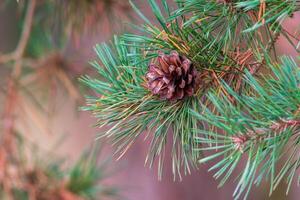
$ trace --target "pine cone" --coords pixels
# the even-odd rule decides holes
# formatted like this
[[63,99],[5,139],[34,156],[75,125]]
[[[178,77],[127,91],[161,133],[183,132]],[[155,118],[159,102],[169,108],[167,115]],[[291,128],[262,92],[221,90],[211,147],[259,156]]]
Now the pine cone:
[[152,91],[153,94],[158,95],[163,99],[174,100],[178,100],[182,99],[187,96],[191,96],[195,93],[197,84],[196,81],[198,74],[197,70],[193,66],[192,62],[184,56],[180,56],[176,51],[171,51],[170,55],[166,55],[160,51],[158,58],[158,64],[152,63],[149,66],[148,73],[146,74],[147,84],[148,89]]

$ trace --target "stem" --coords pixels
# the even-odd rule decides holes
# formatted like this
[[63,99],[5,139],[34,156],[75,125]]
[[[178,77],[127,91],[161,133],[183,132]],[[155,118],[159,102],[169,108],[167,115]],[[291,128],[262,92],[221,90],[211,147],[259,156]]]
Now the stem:
[[36,0],[30,0],[29,3],[26,14],[25,19],[25,21],[23,25],[23,30],[17,47],[14,53],[15,58],[15,64],[12,76],[16,79],[20,76],[22,69],[22,58],[27,45],[32,27],[33,18],[36,5]]
[[15,77],[18,77],[21,73],[21,63],[20,61],[22,58],[27,45],[32,27],[33,18],[36,5],[36,0],[30,0],[28,4],[28,5],[22,31],[18,44],[16,48],[13,52],[7,54],[1,55],[0,56],[0,63],[6,63],[11,61],[15,61],[16,62],[15,64],[14,71],[13,73]]
[[299,42],[300,40],[300,38],[298,38],[294,35],[284,28],[281,29],[288,35]]
[[1,57],[2,58],[6,58],[7,61],[14,60],[15,62],[13,70],[11,74],[11,77],[8,83],[7,95],[4,110],[4,136],[3,140],[4,144],[8,145],[8,149],[10,147],[13,141],[11,137],[12,135],[14,123],[14,115],[15,107],[17,103],[16,101],[17,97],[17,81],[22,71],[22,58],[28,42],[31,30],[34,13],[36,5],[36,0],[30,0],[27,8],[24,25],[23,26],[23,30],[19,42],[15,51],[11,53]]
[[281,133],[288,128],[292,128],[299,127],[300,123],[300,120],[286,120],[282,119],[278,121],[271,124],[269,127],[265,128],[258,128],[254,130],[248,130],[248,131],[245,135],[237,136],[232,137],[233,144],[234,143],[235,143],[237,148],[238,149],[243,152],[244,145],[249,141],[259,141],[269,136],[267,133],[270,132],[274,132]]
[[[14,148],[14,140],[13,135],[15,118],[14,114],[17,103],[17,81],[22,71],[22,58],[27,45],[32,27],[33,18],[36,5],[36,0],[30,0],[27,9],[25,19],[23,26],[23,30],[19,41],[17,46],[14,52],[0,57],[0,63],[12,61],[15,61],[13,70],[11,74],[11,77],[8,83],[7,95],[4,110],[4,127],[2,144],[1,151],[10,153],[7,155],[13,154]],[[4,170],[4,177],[9,179],[9,176],[7,170]],[[10,194],[10,186],[8,185],[6,189],[7,189]],[[3,168],[5,169],[8,167],[6,166]],[[13,198],[8,197],[9,200]]]

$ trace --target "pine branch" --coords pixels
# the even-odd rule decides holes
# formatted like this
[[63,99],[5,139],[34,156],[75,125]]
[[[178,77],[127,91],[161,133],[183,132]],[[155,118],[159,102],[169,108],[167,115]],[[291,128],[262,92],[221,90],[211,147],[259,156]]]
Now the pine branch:
[[21,65],[20,60],[21,60],[25,50],[26,46],[28,42],[32,26],[33,18],[36,5],[36,0],[31,0],[30,2],[29,0],[28,6],[26,12],[23,28],[20,39],[16,48],[13,53],[2,55],[0,55],[0,63],[6,63],[10,61],[15,61],[16,63],[15,62],[14,73],[13,71],[14,76],[18,77],[21,71]]
[[97,199],[99,196],[104,197],[110,197],[114,199],[119,196],[119,192],[117,188],[113,187],[106,186],[102,183],[105,178],[107,178],[109,172],[109,168],[108,170],[110,160],[107,158],[99,163],[97,160],[100,154],[102,149],[98,147],[94,148],[93,149],[83,153],[74,165],[68,171],[68,179],[66,185],[66,189],[74,194],[79,196],[85,199]]
[[34,13],[36,5],[36,0],[31,0],[28,5],[28,7],[26,13],[25,20],[23,26],[23,30],[21,34],[21,37],[18,44],[16,51],[14,52],[15,58],[15,65],[13,75],[15,78],[20,76],[22,63],[21,59],[23,55],[30,36],[30,32],[32,27]]
[[[122,156],[134,142],[136,138],[146,130],[148,137],[152,137],[150,149],[146,161],[152,166],[155,158],[158,157],[159,161],[159,177],[161,177],[165,148],[168,138],[173,138],[172,150],[173,166],[173,174],[178,173],[180,177],[180,170],[183,165],[185,173],[190,172],[190,166],[194,166],[199,154],[192,154],[194,146],[193,139],[194,135],[190,133],[190,129],[196,128],[198,122],[191,118],[188,108],[197,108],[197,97],[192,97],[182,102],[170,103],[153,96],[145,86],[145,82],[144,77],[148,68],[146,64],[142,63],[137,66],[136,63],[145,60],[139,48],[132,46],[131,48],[125,47],[122,41],[115,38],[114,45],[111,49],[107,45],[97,46],[95,49],[100,60],[103,64],[103,68],[96,62],[91,63],[105,80],[101,81],[87,77],[81,80],[101,96],[87,97],[88,105],[84,110],[91,110],[98,119],[97,126],[110,126],[111,128],[105,133],[101,137],[105,136],[113,139],[113,144],[117,145],[116,153]],[[168,135],[171,129],[173,132],[173,136]]]
[[[274,77],[265,78],[260,84],[249,72],[246,77],[248,83],[252,88],[254,92],[251,96],[239,95],[227,86],[227,90],[238,102],[237,106],[232,104],[228,98],[224,96],[221,98],[212,93],[209,96],[214,105],[217,109],[218,115],[214,114],[205,107],[203,113],[192,112],[197,118],[205,121],[213,127],[212,131],[199,131],[203,135],[198,138],[198,142],[209,146],[198,150],[210,150],[217,151],[200,160],[200,162],[206,162],[221,156],[221,159],[209,169],[217,171],[214,178],[221,178],[220,187],[224,184],[231,175],[243,156],[248,158],[244,171],[240,174],[238,184],[234,193],[235,199],[240,199],[243,194],[246,199],[253,184],[259,185],[263,179],[270,179],[270,194],[274,191],[282,179],[286,177],[288,185],[287,192],[299,166],[300,158],[298,154],[300,137],[299,133],[300,123],[299,117],[300,97],[300,91],[299,87],[300,79],[300,72],[295,62],[289,58],[282,58],[282,66],[270,66]],[[278,168],[280,162],[285,162],[282,167]],[[296,76],[289,76],[293,74]]]
[[[263,65],[263,60],[257,51],[262,44],[258,39],[254,48],[245,50],[238,47],[234,50],[224,52],[223,43],[219,46],[215,37],[205,32],[208,28],[206,26],[200,27],[184,26],[186,20],[184,16],[169,21],[172,11],[166,1],[162,1],[163,8],[161,10],[155,0],[150,0],[149,4],[160,26],[153,25],[133,3],[133,7],[146,24],[142,28],[133,26],[141,31],[142,35],[130,34],[125,34],[120,39],[116,39],[111,47],[105,44],[96,47],[96,52],[103,66],[97,62],[91,63],[105,80],[99,80],[88,77],[83,78],[84,82],[99,95],[87,98],[88,106],[84,110],[91,110],[98,119],[97,126],[110,126],[109,130],[103,136],[113,138],[113,143],[118,146],[116,151],[121,157],[135,140],[144,131],[152,135],[153,139],[146,160],[152,165],[157,156],[159,161],[159,176],[161,176],[161,170],[167,138],[173,138],[172,149],[173,173],[178,175],[183,167],[185,173],[189,173],[191,167],[197,166],[195,162],[200,157],[200,152],[195,152],[191,149],[198,147],[193,141],[197,134],[191,133],[190,129],[195,129],[202,123],[191,116],[190,109],[198,108],[201,102],[209,104],[205,95],[208,90],[214,88],[217,92],[226,91],[219,82],[223,79],[239,92],[243,92],[245,83],[242,77],[245,69],[255,72],[259,66]],[[178,102],[167,102],[158,98],[145,87],[145,78],[149,64],[158,54],[158,49],[167,54],[175,50],[181,55],[189,59],[200,73],[201,82],[195,95]]]
[[23,27],[24,27],[22,34],[17,47],[15,51],[11,54],[11,58],[15,61],[13,70],[11,76],[11,80],[9,80],[7,97],[6,102],[4,113],[4,119],[8,125],[5,128],[4,132],[5,138],[8,138],[4,140],[11,141],[7,143],[9,143],[13,142],[10,139],[14,121],[13,112],[14,114],[14,105],[16,102],[17,91],[16,87],[17,87],[16,81],[17,81],[21,73],[22,67],[22,60],[21,60],[25,50],[26,45],[28,41],[32,25],[33,18],[36,4],[36,0],[31,0],[28,5],[26,13],[25,20]]
[[[122,38],[128,46],[137,45],[145,51],[145,62],[157,56],[157,50],[170,51],[175,50],[184,55],[192,61],[196,67],[202,74],[201,78],[205,84],[201,88],[209,88],[214,87],[221,90],[218,79],[229,79],[226,81],[238,90],[242,89],[243,84],[240,78],[245,68],[255,73],[260,67],[264,65],[264,52],[263,47],[266,46],[268,50],[273,48],[273,37],[271,33],[269,41],[264,41],[260,34],[256,34],[260,37],[255,38],[256,35],[250,35],[239,36],[241,35],[237,28],[241,22],[247,23],[249,16],[245,14],[236,20],[232,19],[236,16],[223,4],[207,2],[200,2],[196,1],[197,5],[204,6],[203,10],[214,9],[222,13],[231,13],[227,21],[225,16],[218,16],[217,21],[213,23],[213,17],[206,16],[204,10],[204,16],[195,15],[195,19],[201,19],[199,23],[193,23],[194,17],[188,18],[184,16],[189,12],[193,12],[189,8],[188,3],[182,9],[186,9],[181,12],[181,7],[174,12],[169,8],[167,3],[163,1],[163,9],[160,9],[158,5],[155,1],[150,1],[151,7],[160,26],[153,25],[133,4],[133,7],[146,24],[142,28],[134,26],[143,35],[129,34],[125,34]],[[202,10],[198,7],[194,8],[195,4],[191,4],[191,9]],[[229,26],[231,31],[226,31]],[[241,57],[249,55],[250,50],[250,57]],[[253,42],[248,44],[249,39]],[[235,41],[231,45],[230,41]],[[240,80],[235,83],[235,79]],[[234,21],[232,24],[230,21]]]
[[[172,10],[166,0],[159,4],[154,0],[148,0],[158,25],[153,23],[132,3],[133,8],[145,23],[141,26],[131,25],[141,33],[137,34],[126,33],[110,45],[104,44],[96,46],[95,50],[100,61],[91,63],[98,72],[100,78],[83,77],[82,81],[97,94],[87,98],[87,106],[83,109],[91,111],[98,120],[96,125],[100,127],[108,127],[108,131],[100,136],[110,138],[117,147],[116,151],[121,157],[144,131],[152,140],[146,161],[151,166],[158,156],[160,178],[165,154],[166,143],[172,139],[172,151],[173,173],[181,175],[181,170],[188,174],[191,167],[198,167],[197,161],[205,162],[222,157],[210,170],[218,170],[214,177],[221,178],[220,187],[227,181],[243,157],[247,158],[245,169],[239,177],[239,181],[234,195],[236,199],[242,197],[247,198],[253,184],[260,184],[265,177],[271,180],[271,192],[275,189],[283,177],[287,175],[289,186],[299,165],[298,150],[298,136],[299,123],[298,114],[300,102],[299,72],[295,62],[288,58],[284,58],[280,66],[275,65],[277,58],[275,46],[278,36],[282,33],[281,20],[292,15],[298,9],[295,5],[295,1],[285,1],[285,7],[282,1],[273,0],[267,1],[211,1],[197,0],[177,1],[178,8]],[[173,102],[160,98],[176,87],[170,83],[176,65],[181,65],[181,59],[194,66],[199,74],[199,89],[191,96]],[[258,73],[262,67],[273,72],[271,77]],[[176,78],[182,82],[181,90],[185,86],[181,74],[176,72]],[[278,173],[276,167],[281,160],[286,162]],[[210,150],[215,151],[201,159],[201,153]],[[175,54],[177,59],[162,56]],[[159,63],[162,67],[156,67],[155,62]],[[154,81],[149,83],[151,76]]]
[[293,13],[294,13],[300,10],[299,3],[299,1],[295,0],[291,0],[279,1],[281,0],[262,1],[249,0],[247,1],[236,2],[236,8],[242,9],[242,10],[247,12],[250,11],[256,11],[258,14],[258,19],[256,23],[250,28],[243,30],[246,32],[255,30],[262,26],[266,25],[267,24],[271,24],[271,30],[276,30],[274,29],[280,28],[281,24],[285,18],[290,17],[292,17]]
[[[295,0],[289,0],[281,1],[275,0],[261,1],[257,0],[239,1],[209,1],[209,2],[202,0],[189,0],[185,1],[178,1],[181,6],[174,14],[171,19],[184,15],[193,14],[184,24],[186,26],[202,27],[203,26],[207,27],[205,33],[214,35],[219,44],[223,47],[226,52],[229,49],[234,48],[239,44],[243,43],[247,46],[257,42],[258,37],[265,45],[270,42],[274,36],[276,39],[279,32],[289,39],[282,29],[283,29],[282,23],[286,18],[293,17],[293,14],[300,11],[299,2]],[[297,45],[293,45],[296,50],[298,51]],[[265,39],[266,32],[269,32]]]
[[[162,13],[158,5],[155,1],[149,1],[150,5],[162,29],[151,24],[149,20],[133,5],[134,9],[139,13],[141,18],[147,23],[142,31],[149,36],[126,34],[120,39],[116,39],[112,48],[107,45],[97,46],[95,50],[104,68],[96,62],[91,63],[105,80],[96,80],[86,76],[83,80],[86,84],[102,97],[89,97],[87,110],[93,111],[98,120],[97,126],[112,126],[103,136],[113,138],[113,143],[118,146],[116,151],[121,156],[125,153],[135,140],[139,136],[145,131],[152,135],[152,140],[149,152],[146,161],[152,166],[156,157],[158,157],[159,163],[159,177],[161,177],[165,148],[168,138],[173,138],[172,149],[173,173],[180,176],[182,167],[185,173],[190,173],[191,168],[196,166],[195,161],[199,158],[200,153],[194,153],[193,148],[196,148],[194,141],[195,135],[190,130],[198,127],[199,122],[191,116],[189,109],[199,107],[200,100],[208,88],[204,84],[199,91],[193,96],[177,102],[167,102],[158,98],[149,91],[145,86],[145,78],[150,60],[157,56],[157,50],[163,50],[167,53],[172,50],[177,50],[180,55],[183,55],[190,59],[195,67],[200,71],[207,71],[202,78],[207,85],[212,84],[220,85],[217,80],[235,71],[242,73],[246,61],[252,53],[243,55],[239,53],[229,56],[225,56],[219,47],[211,44],[207,41],[213,38],[205,36],[202,31],[196,31],[191,27],[187,27],[183,29],[179,21],[167,22]],[[170,15],[171,11],[166,1],[162,1],[165,13]],[[228,76],[229,82],[234,82],[235,76]],[[240,67],[236,69],[231,68],[233,62]],[[241,79],[237,88],[241,88]],[[237,57],[235,61],[232,57]]]

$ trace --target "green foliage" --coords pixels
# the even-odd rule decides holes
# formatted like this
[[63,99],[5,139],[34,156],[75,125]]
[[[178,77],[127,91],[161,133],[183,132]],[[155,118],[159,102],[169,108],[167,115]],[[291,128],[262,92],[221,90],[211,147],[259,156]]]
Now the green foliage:
[[[31,200],[31,196],[34,195],[41,199],[61,199],[63,193],[66,193],[73,198],[77,199],[78,198],[89,200],[95,200],[100,198],[109,197],[113,199],[117,198],[120,196],[118,188],[104,184],[103,180],[112,174],[112,170],[107,169],[111,159],[104,158],[104,160],[98,161],[102,149],[97,146],[96,148],[92,148],[82,154],[78,160],[74,163],[71,163],[67,169],[65,169],[65,160],[57,157],[51,154],[47,154],[47,160],[39,155],[35,155],[41,153],[41,149],[38,149],[36,145],[32,146],[20,135],[18,135],[18,158],[20,159],[15,158],[16,166],[12,166],[19,170],[19,178],[17,182],[13,182],[8,189],[6,183],[8,182],[2,181],[0,183],[0,195],[1,199],[6,199],[10,196],[17,200]],[[33,158],[23,155],[24,151],[28,150],[28,148],[32,151],[36,151],[35,154],[30,154]],[[45,152],[41,155],[45,156]]]
[[[239,163],[245,160],[246,164],[243,172],[238,176],[239,180],[233,196],[237,199],[247,197],[253,184],[259,185],[264,178],[271,183],[270,193],[276,188],[282,179],[286,176],[289,189],[300,161],[297,155],[299,138],[297,133],[300,123],[298,119],[300,99],[299,81],[300,75],[296,63],[290,58],[284,57],[279,65],[275,45],[279,34],[289,37],[281,23],[284,18],[291,17],[294,12],[299,11],[299,2],[271,0],[228,1],[178,0],[174,9],[164,0],[160,4],[153,0],[148,0],[149,4],[157,22],[152,22],[131,2],[133,8],[145,24],[138,26],[132,25],[138,33],[127,33],[117,38],[110,44],[97,45],[95,49],[99,60],[91,63],[101,77],[94,78],[86,76],[81,80],[97,94],[87,97],[87,106],[83,109],[91,111],[98,120],[96,125],[100,127],[108,127],[108,131],[98,136],[111,138],[118,154],[122,156],[140,135],[146,134],[146,138],[151,137],[150,147],[146,160],[151,165],[158,158],[160,178],[167,142],[171,141],[172,172],[181,176],[181,171],[190,172],[190,167],[197,167],[197,161],[206,162],[217,158],[217,163],[209,170],[217,170],[215,177],[221,179],[220,187],[227,181]],[[169,54],[173,49],[190,60],[201,75],[200,88],[195,95],[181,101],[171,102],[159,99],[147,89],[145,77],[149,63],[155,62],[158,50]],[[259,69],[266,73],[258,74]],[[282,167],[279,162],[284,162]]]
[[[44,1],[38,5],[38,7],[35,13],[35,17],[32,28],[29,40],[25,52],[26,56],[34,58],[39,58],[48,53],[62,48],[67,41],[65,35],[63,27],[63,23],[59,21],[62,21],[58,17],[57,11],[57,7],[50,1]],[[22,31],[24,24],[24,17],[23,17],[20,25]],[[27,9],[23,9],[24,12]]]
[[[255,0],[240,0],[223,2],[219,1],[191,0],[183,0],[176,1],[182,5],[175,13],[171,19],[174,19],[179,16],[193,14],[184,24],[184,26],[192,26],[197,29],[202,29],[205,34],[214,36],[213,44],[217,43],[222,48],[226,51],[236,47],[242,43],[246,43],[249,47],[264,41],[268,43],[275,42],[277,33],[281,33],[292,43],[290,40],[290,35],[286,34],[284,29],[282,29],[282,23],[287,17],[292,17],[294,13],[300,10],[300,3],[296,0],[269,0],[265,1]],[[266,38],[261,37],[261,33],[268,34]],[[298,50],[297,46],[293,44],[294,48]]]
[[[237,43],[248,38],[248,36],[238,37],[239,35],[237,28],[241,18],[246,22],[249,17],[245,14],[241,17],[237,17],[226,7],[222,4],[212,3],[205,3],[201,1],[196,4],[188,4],[181,8],[173,10],[169,7],[166,1],[162,1],[163,9],[161,9],[155,1],[151,0],[149,4],[160,26],[153,24],[133,5],[139,16],[147,23],[141,27],[132,26],[142,33],[140,34],[126,34],[122,36],[127,46],[137,45],[146,52],[146,58],[149,59],[156,55],[155,53],[159,50],[166,51],[174,50],[187,57],[192,61],[198,70],[206,70],[223,71],[225,66],[229,66],[233,69],[239,67],[239,64],[229,55],[226,47],[230,47],[233,53]],[[232,16],[227,19],[224,14],[219,16],[215,19],[210,18],[206,21],[207,17],[202,10],[206,10],[210,7],[216,11],[219,7],[221,13],[230,12]],[[197,10],[202,15],[195,15],[195,18],[188,18],[184,15],[193,11],[193,9]],[[262,44],[261,40],[255,40],[256,44]],[[234,44],[228,44],[234,41]],[[197,7],[198,3],[201,7]]]
[[205,36],[212,38],[207,44],[209,49],[211,48],[211,45],[217,45],[219,50],[224,50],[226,51],[232,48],[234,48],[243,41],[251,42],[251,40],[257,40],[254,36],[256,32],[245,34],[240,34],[244,29],[250,27],[253,21],[251,17],[246,13],[236,9],[231,3],[226,3],[219,1],[192,0],[191,0],[185,1],[178,1],[182,5],[175,13],[171,18],[172,20],[177,17],[187,15],[193,13],[192,17],[188,18],[184,23],[184,27],[191,27],[197,30]]
[[12,195],[15,200],[31,200],[29,199],[29,195],[25,190],[19,189],[13,189],[12,194],[14,195]]
[[88,152],[84,153],[74,166],[69,170],[69,176],[68,180],[67,185],[68,190],[77,195],[84,197],[86,199],[95,199],[100,194],[104,194],[101,196],[116,196],[118,192],[116,188],[111,187],[107,187],[99,184],[105,177],[106,179],[107,171],[107,162],[102,162],[98,164],[97,158],[99,154],[98,149],[93,152]]
[[293,13],[300,10],[300,6],[298,1],[296,0],[268,0],[263,2],[259,0],[250,0],[244,1],[246,0],[242,1],[237,1],[235,5],[236,8],[241,9],[246,12],[253,11],[261,11],[261,18],[256,20],[258,21],[253,24],[253,26],[243,31],[245,31],[245,32],[249,31],[253,31],[260,27],[267,25],[270,26],[271,31],[281,27],[282,22],[288,17],[291,17]]
[[[176,11],[180,15],[187,13],[193,13],[193,16],[189,19],[185,25],[188,25],[193,22],[205,22],[203,23],[212,22],[206,26],[214,27],[214,29],[219,28],[223,31],[219,34],[229,38],[231,34],[236,34],[238,27],[242,29],[243,32],[254,32],[259,28],[265,26],[269,26],[272,31],[280,27],[284,19],[292,16],[293,13],[300,10],[300,3],[296,0],[268,0],[264,1],[256,0],[237,0],[224,2],[220,1],[188,0],[183,1],[179,0],[177,2],[184,6]],[[236,41],[237,38],[231,38]]]
[[[198,71],[205,73],[223,74],[222,77],[234,71],[234,76],[239,76],[242,71],[238,68],[245,67],[226,53],[213,35],[205,33],[206,29],[183,26],[186,21],[184,16],[174,20],[169,20],[172,16],[172,10],[168,5],[166,1],[162,1],[162,9],[155,1],[151,0],[149,4],[160,26],[153,25],[132,2],[133,8],[146,23],[142,28],[133,25],[141,34],[125,34],[119,39],[115,39],[113,45],[104,44],[96,46],[95,50],[101,62],[91,62],[102,78],[100,80],[86,77],[81,80],[100,96],[92,97],[87,97],[88,105],[84,110],[91,110],[98,119],[97,126],[111,126],[103,136],[113,138],[113,142],[117,147],[116,152],[122,155],[143,132],[147,130],[147,138],[150,134],[152,139],[147,159],[151,167],[156,157],[158,157],[159,169],[159,177],[161,177],[161,171],[163,164],[165,148],[168,138],[172,138],[172,153],[173,173],[179,175],[182,167],[185,173],[190,172],[190,166],[196,166],[195,162],[201,154],[192,150],[197,147],[194,142],[195,135],[191,130],[199,127],[199,122],[192,117],[189,110],[198,108],[200,100],[211,86],[221,90],[214,84],[215,78],[208,76],[202,78],[205,83],[195,96],[175,103],[161,100],[151,94],[145,86],[145,76],[149,62],[157,56],[157,51],[161,50],[167,53],[174,49],[191,60]],[[236,78],[230,77],[229,83],[234,85]]]
[[[112,126],[103,136],[113,137],[113,143],[117,145],[117,152],[122,156],[131,144],[146,130],[148,138],[151,133],[152,141],[147,159],[152,167],[155,157],[159,157],[159,168],[162,169],[165,148],[169,132],[171,129],[173,132],[172,157],[173,161],[173,172],[180,174],[180,167],[184,166],[185,172],[190,171],[189,166],[194,164],[199,155],[191,153],[193,148],[195,148],[194,139],[194,135],[190,133],[190,129],[197,128],[197,121],[192,118],[189,111],[190,108],[196,108],[198,104],[196,97],[192,97],[182,102],[172,103],[161,100],[156,97],[151,95],[144,85],[145,83],[144,76],[147,71],[147,67],[146,63],[141,62],[144,58],[140,48],[133,46],[131,48],[124,46],[122,40],[115,38],[113,47],[111,48],[105,44],[101,46],[96,46],[95,50],[103,66],[100,66],[97,61],[90,63],[96,68],[98,72],[104,80],[99,80],[88,77],[83,78],[82,81],[97,92],[101,97],[87,97],[88,105],[85,109],[92,110],[98,120],[97,126]],[[161,170],[159,170],[159,177],[161,174]]]
[[[220,97],[213,92],[208,95],[215,108],[217,109],[217,115],[204,106],[201,115],[197,112],[193,112],[195,117],[208,123],[211,127],[210,131],[200,130],[200,135],[197,139],[198,142],[206,145],[201,150],[213,151],[213,154],[209,154],[199,162],[205,162],[221,157],[209,170],[216,171],[214,178],[221,179],[220,186],[224,184],[234,171],[238,164],[245,159],[246,163],[240,175],[236,189],[234,193],[235,199],[237,199],[244,195],[246,199],[252,185],[259,185],[263,179],[267,179],[270,183],[270,194],[274,191],[280,182],[285,178],[288,184],[287,193],[291,185],[292,180],[298,176],[295,170],[299,167],[300,159],[298,154],[300,145],[299,129],[300,81],[300,73],[299,68],[291,58],[283,57],[281,66],[273,65],[269,65],[272,72],[270,77],[265,76],[261,82],[257,81],[254,76],[248,73],[245,78],[253,91],[252,95],[239,95],[226,86],[228,92],[237,100],[234,104],[225,96]],[[281,167],[280,163],[284,163]]]

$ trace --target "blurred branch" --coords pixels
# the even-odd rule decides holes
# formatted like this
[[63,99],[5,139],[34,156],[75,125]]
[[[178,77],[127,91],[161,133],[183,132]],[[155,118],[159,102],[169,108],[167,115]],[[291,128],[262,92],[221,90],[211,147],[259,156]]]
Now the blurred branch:
[[14,54],[12,53],[8,53],[10,54],[6,54],[0,55],[0,64],[6,63],[12,61],[14,58]]
[[32,26],[33,18],[36,5],[36,0],[30,0],[28,6],[25,18],[25,21],[23,25],[23,29],[22,34],[17,47],[14,53],[16,63],[15,64],[15,65],[13,73],[13,77],[16,78],[21,74],[22,67],[21,63],[22,63],[21,59],[23,55],[27,44],[29,39]]
[[33,18],[36,5],[36,0],[30,0],[27,9],[25,19],[23,26],[23,30],[18,44],[16,48],[13,52],[6,54],[0,55],[0,64],[2,63],[6,63],[11,61],[15,61],[15,65],[13,72],[13,77],[15,78],[19,76],[21,72],[22,63],[21,61],[28,42],[32,26]]
[[15,51],[3,57],[6,58],[8,62],[10,58],[15,61],[14,68],[11,75],[11,79],[8,84],[8,90],[4,112],[4,121],[5,121],[7,125],[5,127],[4,133],[8,133],[12,131],[13,123],[13,119],[14,105],[16,102],[17,91],[16,90],[16,85],[15,81],[17,80],[21,73],[22,69],[22,57],[24,53],[26,46],[28,42],[31,30],[34,13],[35,8],[36,4],[36,0],[30,0],[27,8],[24,25],[23,26],[23,30],[19,42]]
[[[283,28],[282,29],[282,34],[285,36],[288,41],[294,48],[299,54],[300,52],[299,46],[300,44],[300,38],[299,38],[295,35],[291,33],[287,30]],[[297,44],[294,43],[295,40]]]

